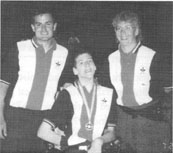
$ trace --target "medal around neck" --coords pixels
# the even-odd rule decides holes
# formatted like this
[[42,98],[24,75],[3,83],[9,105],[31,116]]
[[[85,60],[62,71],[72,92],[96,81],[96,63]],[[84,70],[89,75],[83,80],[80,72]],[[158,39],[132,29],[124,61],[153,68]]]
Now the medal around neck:
[[85,106],[87,111],[88,122],[85,124],[85,129],[88,131],[92,131],[94,127],[94,126],[91,122],[91,117],[93,113],[95,100],[96,94],[96,84],[94,84],[93,94],[91,104],[91,109],[89,108],[88,103],[85,96],[83,89],[80,83],[78,83],[80,82],[76,83],[77,89],[78,87],[79,92],[81,95]]
[[92,131],[93,129],[93,124],[90,122],[89,122],[85,124],[85,129],[88,131]]

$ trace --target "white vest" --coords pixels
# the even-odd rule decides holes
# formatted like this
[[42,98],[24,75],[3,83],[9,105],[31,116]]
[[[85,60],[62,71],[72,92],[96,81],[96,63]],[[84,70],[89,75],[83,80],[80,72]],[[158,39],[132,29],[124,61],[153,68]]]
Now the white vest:
[[[17,80],[13,93],[10,103],[11,106],[25,108],[27,104],[27,102],[31,88],[32,88],[33,81],[35,73],[36,61],[36,57],[35,48],[32,43],[30,39],[25,41],[21,41],[17,43],[18,48],[19,52],[18,56],[19,64],[18,80]],[[51,108],[55,100],[54,98],[57,88],[59,80],[60,77],[65,64],[68,53],[67,49],[57,44],[56,49],[53,53],[52,57],[50,70],[48,79],[43,99],[42,107],[41,110],[46,110]]]
[[[113,93],[113,89],[108,88],[98,85],[97,90],[97,100],[96,111],[94,119],[94,127],[93,132],[92,139],[94,139],[101,136],[103,131],[106,124],[110,109],[112,100]],[[72,118],[72,135],[69,137],[68,142],[69,145],[73,145],[81,143],[87,140],[78,136],[78,133],[81,127],[80,122],[81,113],[82,109],[83,101],[81,96],[77,88],[73,86],[71,86],[66,89],[69,92],[73,106],[74,112],[74,114]]]
[[[152,99],[149,95],[150,83],[151,76],[150,75],[150,68],[153,57],[155,55],[155,51],[154,51],[151,49],[144,46],[141,46],[138,51],[137,54],[134,72],[134,79],[133,90],[135,98],[139,105],[141,105],[145,103],[149,103]],[[122,99],[123,91],[123,87],[121,77],[121,72],[120,55],[120,51],[118,50],[109,55],[108,59],[109,61],[109,70],[111,82],[114,87],[115,88],[118,95],[117,104],[122,105],[123,105]]]

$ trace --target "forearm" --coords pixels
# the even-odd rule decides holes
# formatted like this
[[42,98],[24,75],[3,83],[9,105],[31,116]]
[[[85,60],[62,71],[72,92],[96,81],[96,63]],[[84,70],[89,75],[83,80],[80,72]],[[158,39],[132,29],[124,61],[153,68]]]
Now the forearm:
[[37,135],[38,137],[44,140],[54,144],[60,146],[61,138],[61,137],[60,133],[55,133],[57,132],[53,131],[51,125],[50,125],[43,121],[38,130]]
[[5,105],[3,100],[0,100],[0,118],[3,118],[4,120],[4,105]]
[[113,141],[115,139],[114,128],[115,127],[108,127],[110,128],[106,129],[103,135],[103,136],[97,138],[92,141],[91,146],[91,147],[88,151],[88,153],[101,153],[102,151],[102,147],[104,143],[107,143]]
[[115,138],[115,134],[114,130],[115,132],[114,127],[109,127],[109,128],[105,130],[103,135],[99,137],[97,137],[97,138],[93,140],[92,145],[93,146],[98,146],[102,147],[103,144],[106,143],[113,141]]
[[8,90],[9,84],[2,82],[0,82],[0,114],[1,118],[3,115],[4,105],[5,105],[4,100],[6,96]]
[[103,144],[106,143],[110,142],[114,140],[115,140],[115,132],[114,127],[109,127],[109,128],[105,130],[103,135],[102,136],[97,138],[97,139],[101,139],[103,142]]
[[3,82],[2,80],[0,83],[0,139],[5,139],[5,138],[7,135],[6,123],[4,117],[4,105],[5,107],[4,99],[5,99],[9,84],[8,86],[8,84]]

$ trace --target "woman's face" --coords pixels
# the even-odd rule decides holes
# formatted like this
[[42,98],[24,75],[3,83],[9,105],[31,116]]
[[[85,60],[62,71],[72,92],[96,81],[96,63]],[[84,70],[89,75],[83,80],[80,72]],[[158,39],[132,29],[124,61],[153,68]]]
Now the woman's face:
[[120,21],[117,25],[115,29],[115,32],[117,39],[119,42],[121,46],[127,46],[137,42],[136,38],[139,32],[138,28],[133,25],[132,23],[124,21]]

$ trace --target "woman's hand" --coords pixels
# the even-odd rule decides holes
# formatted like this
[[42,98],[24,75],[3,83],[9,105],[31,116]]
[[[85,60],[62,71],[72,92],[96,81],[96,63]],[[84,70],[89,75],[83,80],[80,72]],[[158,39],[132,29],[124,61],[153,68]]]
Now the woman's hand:
[[102,138],[97,138],[91,143],[91,147],[88,151],[88,153],[102,153],[102,146],[104,142]]

